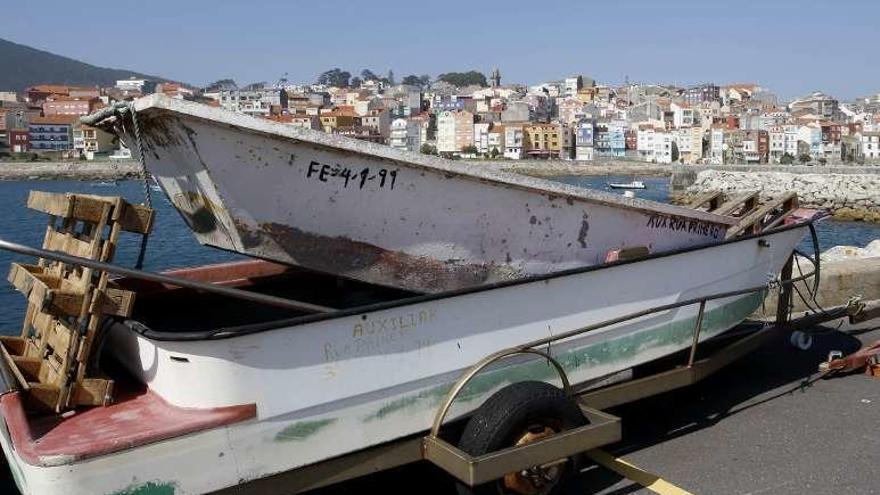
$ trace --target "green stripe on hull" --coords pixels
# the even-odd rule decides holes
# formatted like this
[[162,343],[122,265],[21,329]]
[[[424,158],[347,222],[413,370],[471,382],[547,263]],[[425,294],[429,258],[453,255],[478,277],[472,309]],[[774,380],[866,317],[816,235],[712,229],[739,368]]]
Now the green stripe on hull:
[[115,492],[110,495],[175,495],[176,483],[164,482],[147,482],[147,483],[135,485],[131,485],[123,490]]
[[[633,361],[641,353],[666,347],[684,348],[692,341],[696,316],[586,346],[565,351],[554,355],[569,376],[576,376],[592,367]],[[556,371],[550,364],[540,359],[533,359],[526,362],[514,364],[483,372],[471,380],[458,397],[458,402],[467,402],[482,398],[488,393],[506,384],[529,380],[551,381],[558,378]],[[733,302],[705,312],[701,332],[704,337],[714,336],[740,323],[757,309],[763,300],[764,292],[740,298]],[[397,398],[385,404],[374,413],[364,417],[365,421],[377,420],[400,411],[427,407],[436,408],[445,397],[453,384],[447,383]]]
[[326,418],[326,419],[303,421],[295,423],[283,429],[275,435],[274,439],[276,442],[301,441],[315,434],[336,421],[336,418]]

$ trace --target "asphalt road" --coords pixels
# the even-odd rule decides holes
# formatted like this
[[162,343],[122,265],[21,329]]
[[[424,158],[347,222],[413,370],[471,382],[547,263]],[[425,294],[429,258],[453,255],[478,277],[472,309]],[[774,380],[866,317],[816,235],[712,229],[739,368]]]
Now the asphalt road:
[[[681,390],[646,399],[609,411],[623,418],[623,441],[603,449],[693,494],[880,494],[880,470],[875,470],[880,453],[880,379],[859,374],[820,379],[816,369],[832,349],[853,352],[861,344],[880,340],[880,320],[856,328],[844,327],[848,334],[836,330],[837,324],[822,329],[809,351],[796,350],[780,337],[703,382]],[[419,495],[443,495],[456,493],[453,485],[438,469],[425,465],[407,467],[313,492],[309,495],[338,495],[356,493],[412,494],[417,486]],[[587,495],[649,494],[654,492],[593,463],[586,466],[569,493]]]
[[[816,368],[831,350],[854,351],[862,342],[869,343],[880,339],[880,323],[876,320],[859,328],[842,327],[847,333],[836,330],[836,324],[815,337],[810,351],[796,350],[780,337],[698,385],[610,410],[623,419],[623,441],[603,449],[693,494],[880,494],[880,470],[875,470],[880,449],[880,379],[857,374],[820,379]],[[355,493],[443,495],[455,493],[455,487],[443,472],[421,463],[316,491],[310,495],[337,495]],[[638,484],[594,464],[587,464],[569,492],[582,495],[621,495],[653,493]],[[0,493],[9,493],[8,472],[0,483]]]

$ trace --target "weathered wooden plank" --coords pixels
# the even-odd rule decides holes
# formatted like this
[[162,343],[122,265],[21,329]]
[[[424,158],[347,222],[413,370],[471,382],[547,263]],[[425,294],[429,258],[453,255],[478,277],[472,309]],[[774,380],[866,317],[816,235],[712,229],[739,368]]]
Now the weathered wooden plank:
[[155,218],[155,211],[145,206],[127,204],[124,208],[122,217],[119,222],[122,229],[129,232],[145,234],[149,234],[152,230]]
[[742,218],[738,224],[729,228],[727,232],[727,239],[745,233],[752,233],[758,228],[765,228],[764,221],[766,216],[778,208],[783,207],[785,211],[777,218],[782,218],[786,214],[796,208],[797,204],[797,194],[793,191],[771,201]]
[[77,315],[81,311],[83,300],[83,295],[81,291],[63,290],[59,287],[63,284],[61,279],[43,274],[43,268],[32,265],[21,265],[17,263],[12,263],[8,279],[15,288],[24,294],[28,301],[41,311],[51,311],[69,315]]
[[[126,317],[131,316],[134,306],[136,294],[134,292],[116,288],[108,287],[93,302],[93,306],[90,310],[90,313]],[[100,302],[100,309],[95,308],[97,302]]]
[[97,255],[100,250],[100,238],[95,242],[89,242],[84,240],[78,239],[69,233],[52,231],[47,233],[44,245],[44,249],[63,252],[71,255],[90,259]]
[[59,387],[49,384],[37,382],[30,382],[27,391],[27,399],[26,406],[32,410],[48,410],[55,411],[60,391]]
[[109,379],[95,378],[85,378],[75,385],[71,395],[73,398],[72,402],[74,406],[97,406],[108,405],[112,400],[114,381]]
[[720,191],[708,191],[698,196],[688,204],[689,207],[696,209],[709,203],[708,210],[714,213],[714,209],[717,208],[723,197],[723,193]]
[[106,197],[82,194],[72,194],[54,193],[39,191],[31,191],[27,203],[29,208],[59,217],[71,218],[92,223],[97,223],[101,221],[104,207],[108,205],[117,207],[113,214],[113,220],[118,221],[123,230],[136,233],[147,233],[151,232],[155,216],[154,211],[146,206],[128,204],[119,197]]
[[6,347],[5,343],[0,343],[0,351],[4,360],[24,390],[29,390],[30,384],[14,361],[12,356]]
[[757,205],[758,191],[752,191],[738,194],[724,203],[712,212],[722,215],[730,215],[740,208],[744,208],[740,212],[739,216],[745,216]]
[[12,355],[16,355],[20,356],[23,355],[26,343],[24,337],[12,336],[0,336],[0,345],[3,345]]
[[32,380],[39,375],[40,370],[43,360],[37,357],[19,356],[12,355],[12,360],[26,378]]

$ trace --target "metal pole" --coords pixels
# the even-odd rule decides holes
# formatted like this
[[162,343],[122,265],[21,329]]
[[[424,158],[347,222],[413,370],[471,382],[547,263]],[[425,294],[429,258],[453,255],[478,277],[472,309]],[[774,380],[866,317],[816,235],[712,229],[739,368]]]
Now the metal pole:
[[[790,306],[791,305],[792,285],[781,285],[777,302],[776,325],[781,328],[785,327],[788,323]],[[781,272],[780,277],[781,280],[786,280],[791,278],[793,269],[793,264],[794,254],[788,259]]]
[[693,341],[691,347],[687,366],[692,368],[694,361],[701,331],[703,318],[706,304],[705,300],[700,302],[694,330]]
[[333,308],[262,294],[176,277],[124,267],[109,263],[97,261],[52,251],[17,244],[0,239],[0,249],[20,254],[47,259],[130,277],[185,288],[214,293],[233,298],[255,302],[272,306],[311,313],[335,312]]

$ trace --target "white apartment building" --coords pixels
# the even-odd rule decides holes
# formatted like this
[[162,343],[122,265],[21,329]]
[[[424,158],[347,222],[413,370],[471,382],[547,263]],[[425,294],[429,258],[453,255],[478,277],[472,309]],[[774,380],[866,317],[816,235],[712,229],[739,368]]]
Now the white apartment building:
[[397,118],[391,124],[389,144],[392,148],[417,152],[421,149],[421,127],[419,122],[402,118]]
[[143,87],[146,83],[146,79],[137,79],[132,77],[132,78],[121,80],[117,80],[115,85],[117,89],[124,91],[141,91]]
[[860,137],[860,152],[862,157],[867,161],[875,161],[880,160],[880,132],[863,132]]
[[505,126],[504,139],[504,157],[510,159],[522,159],[524,141],[524,135],[523,128],[518,126]]
[[286,91],[282,89],[264,89],[262,90],[241,90],[221,91],[220,96],[220,106],[222,108],[253,116],[260,116],[264,117],[270,115],[272,106],[274,105],[282,109],[288,108],[288,99]]
[[714,127],[710,131],[710,141],[708,162],[711,164],[724,164],[724,128]]
[[458,153],[466,146],[474,144],[474,115],[466,111],[443,111],[438,114],[436,122],[437,128],[437,151],[443,153]]
[[655,128],[640,128],[636,131],[637,137],[637,144],[636,149],[640,160],[647,161],[653,161],[655,157],[655,137],[656,133]]
[[698,127],[692,127],[675,130],[671,132],[672,138],[675,142],[679,153],[679,161],[690,164],[698,163],[702,157],[703,150],[702,147],[702,130]]
[[486,122],[474,123],[474,144],[479,154],[488,154],[489,150],[489,132],[490,124]]
[[653,160],[657,163],[661,163],[668,164],[672,162],[673,137],[669,132],[655,131],[653,138],[654,150]]
[[670,105],[670,109],[673,114],[673,127],[677,129],[680,128],[693,126],[695,122],[695,114],[693,109],[685,105],[672,102]]

